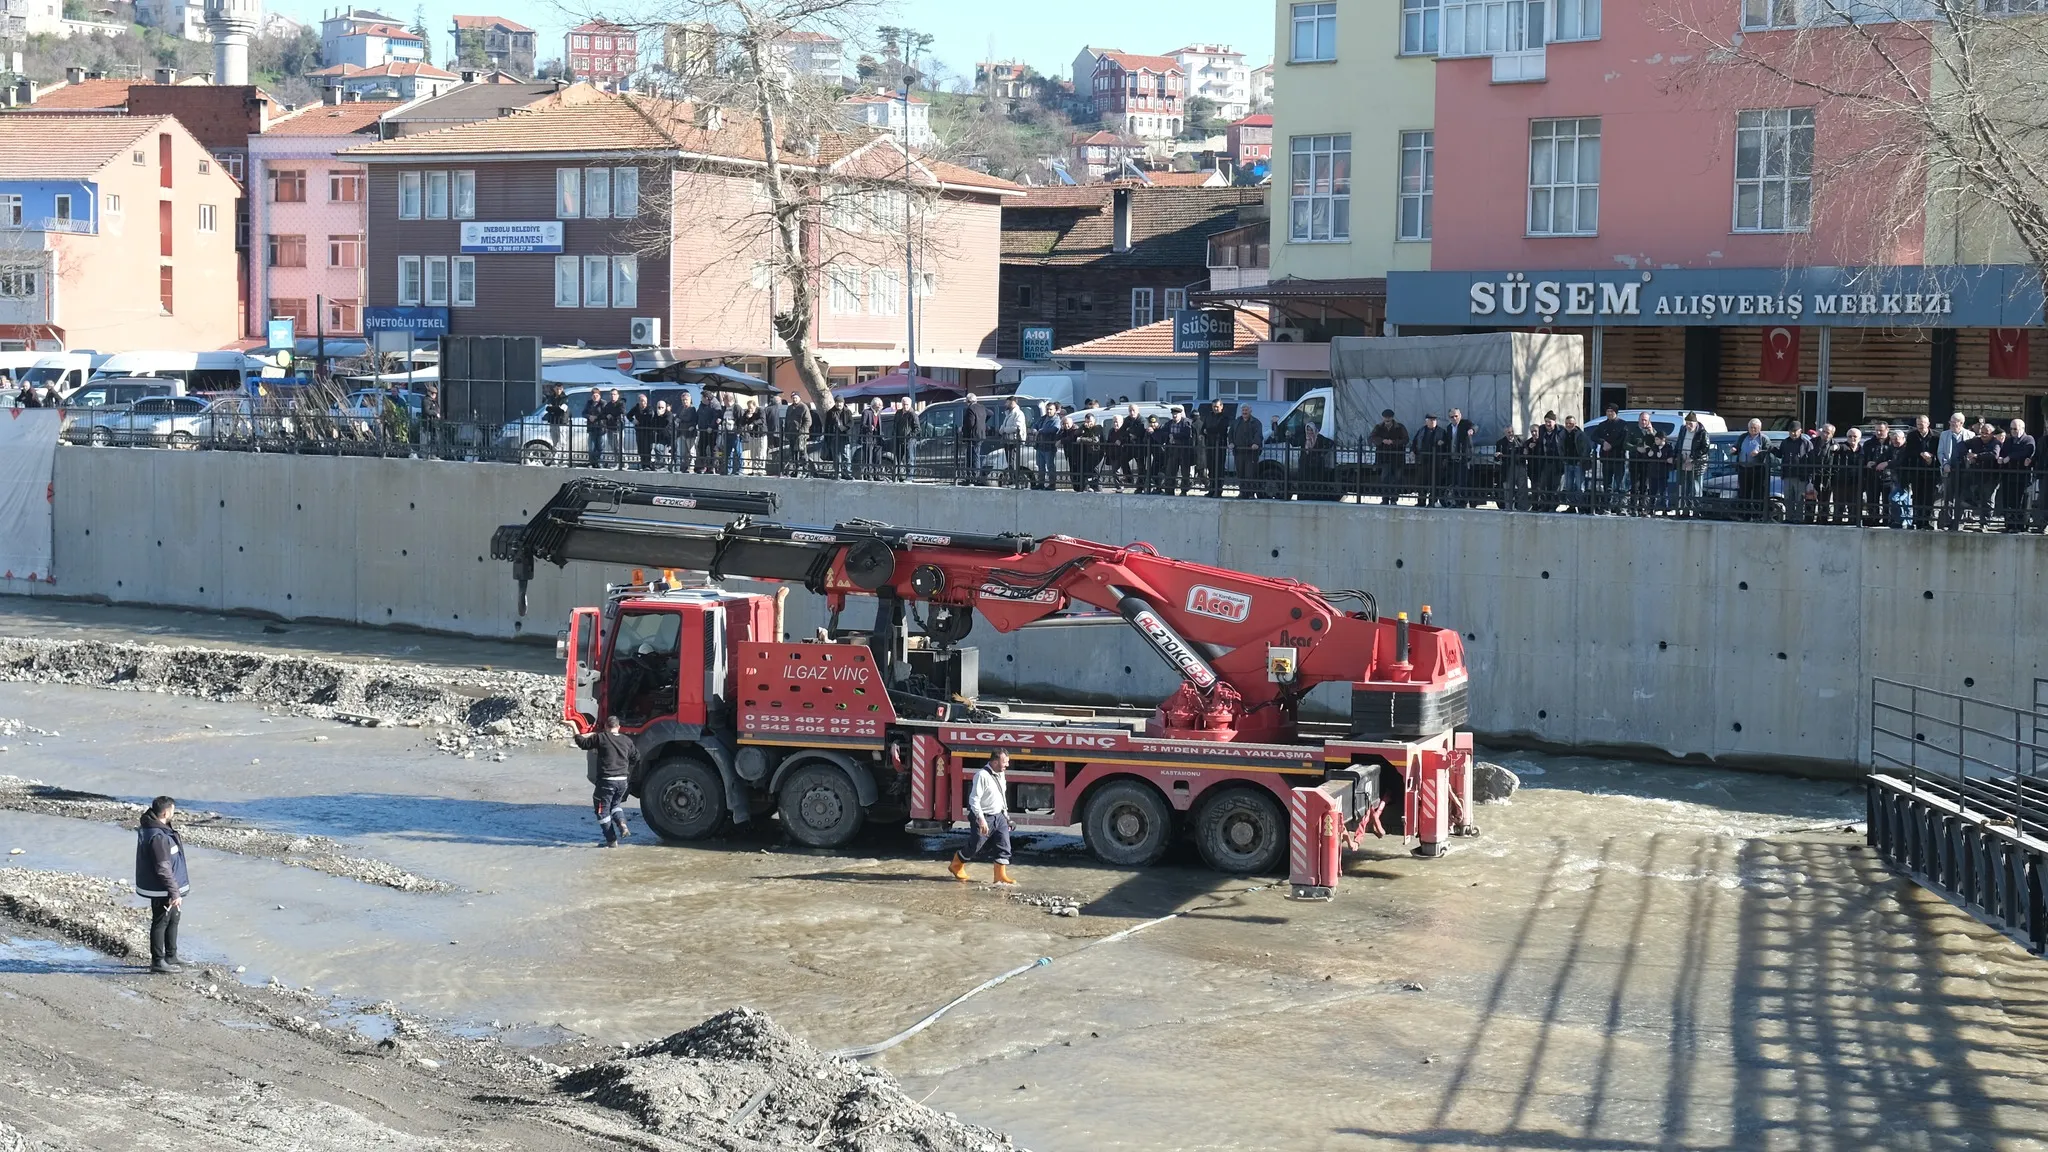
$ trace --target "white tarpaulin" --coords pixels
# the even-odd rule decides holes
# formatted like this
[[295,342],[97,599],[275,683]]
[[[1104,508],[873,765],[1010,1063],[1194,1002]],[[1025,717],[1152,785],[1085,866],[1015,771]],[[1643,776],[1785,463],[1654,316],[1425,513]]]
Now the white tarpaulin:
[[1577,335],[1500,332],[1446,336],[1334,338],[1331,343],[1337,437],[1345,442],[1363,438],[1389,408],[1411,433],[1423,426],[1423,417],[1433,411],[1443,420],[1454,406],[1476,425],[1481,443],[1491,443],[1512,425],[1526,433],[1538,425],[1543,412],[1578,413],[1585,405],[1585,340]]
[[8,408],[0,409],[0,588],[10,581],[52,582],[53,518],[53,470],[62,413],[55,409]]

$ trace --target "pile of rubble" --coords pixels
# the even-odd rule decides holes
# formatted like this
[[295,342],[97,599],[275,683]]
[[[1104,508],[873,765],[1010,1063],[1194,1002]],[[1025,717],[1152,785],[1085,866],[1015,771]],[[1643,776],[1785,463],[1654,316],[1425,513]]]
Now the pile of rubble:
[[218,702],[255,703],[295,714],[371,726],[387,725],[449,729],[441,746],[456,753],[491,750],[560,737],[561,686],[556,678],[516,671],[435,667],[384,662],[353,662],[252,651],[82,640],[0,638],[0,681],[68,684],[192,696]]
[[620,1058],[571,1071],[561,1078],[559,1088],[588,1102],[627,1112],[647,1129],[687,1145],[743,1152],[817,1148],[847,1152],[992,1152],[1013,1147],[1005,1134],[964,1123],[909,1098],[890,1075],[850,1060],[828,1057],[792,1036],[759,1011],[737,1007],[664,1040],[628,1050]]

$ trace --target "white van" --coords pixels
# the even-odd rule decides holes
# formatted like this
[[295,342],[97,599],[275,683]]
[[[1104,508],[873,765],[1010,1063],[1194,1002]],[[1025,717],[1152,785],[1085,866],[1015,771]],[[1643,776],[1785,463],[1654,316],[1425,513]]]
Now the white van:
[[94,378],[122,376],[149,376],[180,381],[179,393],[241,391],[249,380],[262,377],[266,367],[261,359],[232,351],[181,352],[173,351],[131,351],[106,357],[93,373]]
[[107,358],[94,353],[80,352],[46,353],[40,356],[26,374],[17,376],[15,382],[33,384],[39,391],[55,384],[61,396],[69,393],[83,385],[94,372],[98,363]]

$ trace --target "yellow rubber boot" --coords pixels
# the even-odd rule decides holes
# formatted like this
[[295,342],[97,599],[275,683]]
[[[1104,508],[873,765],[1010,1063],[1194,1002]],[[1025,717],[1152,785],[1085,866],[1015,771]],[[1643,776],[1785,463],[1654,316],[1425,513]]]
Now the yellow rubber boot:
[[964,882],[968,881],[967,864],[959,853],[955,852],[948,866],[948,871],[953,875],[955,879]]
[[996,863],[994,867],[993,884],[1015,886],[1015,880],[1010,876],[1007,865],[1003,863]]

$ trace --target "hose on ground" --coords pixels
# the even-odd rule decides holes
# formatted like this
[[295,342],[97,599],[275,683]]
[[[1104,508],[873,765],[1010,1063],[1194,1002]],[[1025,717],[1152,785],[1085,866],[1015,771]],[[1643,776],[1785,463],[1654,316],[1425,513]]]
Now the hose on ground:
[[[1051,957],[1041,957],[994,977],[971,989],[924,1017],[902,1032],[875,1044],[835,1050],[825,1054],[831,1058],[859,1059],[879,1054],[896,1046],[925,1030],[958,1005],[1017,976],[1052,963]],[[1189,914],[1190,909],[1181,909],[1090,941],[1067,955],[1072,956],[1093,947],[1122,940],[1148,928]],[[1268,885],[1255,885],[1233,894],[1241,895],[1262,890]]]

